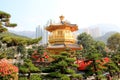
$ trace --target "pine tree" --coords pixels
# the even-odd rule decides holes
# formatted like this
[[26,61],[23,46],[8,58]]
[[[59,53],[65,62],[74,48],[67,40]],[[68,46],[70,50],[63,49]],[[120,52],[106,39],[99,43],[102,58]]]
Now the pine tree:
[[54,55],[51,57],[55,60],[49,64],[51,65],[49,66],[42,71],[44,72],[51,73],[47,75],[48,77],[55,78],[60,78],[64,76],[69,75],[75,74],[75,70],[77,66],[78,65],[74,64],[75,59],[74,58],[70,58],[70,53],[64,52],[63,52],[58,55]]
[[30,79],[31,73],[32,73],[36,72],[34,73],[40,72],[40,69],[34,65],[30,59],[24,59],[24,63],[19,66],[19,73],[26,74],[24,73],[28,73],[28,77],[27,75],[28,79]]
[[16,24],[10,23],[10,19],[11,15],[5,12],[1,11],[0,12],[0,33],[7,31],[7,28],[5,27],[14,27],[18,25]]
[[[120,60],[120,52],[118,48],[117,52],[112,55],[111,60],[112,60],[110,65],[110,62],[109,65],[106,65],[110,68],[112,68],[112,70],[111,72],[108,68],[109,72],[111,73],[112,76],[112,72],[113,72],[113,76],[115,72],[116,73],[118,74],[118,78],[120,78],[120,64],[119,66]],[[111,66],[113,67],[110,67]],[[113,70],[113,69],[114,69],[115,70]]]
[[99,78],[102,74],[104,69],[104,66],[103,68],[101,63],[102,61],[102,54],[100,54],[98,50],[93,47],[95,46],[92,46],[91,49],[90,48],[86,54],[85,52],[86,56],[85,59],[86,57],[86,62],[89,61],[91,61],[91,63],[89,66],[88,64],[87,71],[85,74],[88,76],[92,76],[91,75],[95,74],[96,78],[96,80],[99,80]]

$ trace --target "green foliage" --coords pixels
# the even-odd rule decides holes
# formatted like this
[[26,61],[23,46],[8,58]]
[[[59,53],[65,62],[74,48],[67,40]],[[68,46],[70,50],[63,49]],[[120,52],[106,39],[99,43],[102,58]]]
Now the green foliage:
[[66,69],[66,73],[72,74],[75,73],[75,70],[70,69]]
[[61,77],[61,80],[69,80],[71,79],[67,76],[65,75]]
[[43,54],[45,49],[43,46],[39,46],[37,47],[37,51],[39,54]]
[[113,56],[112,60],[116,63],[119,63],[120,61],[120,54],[118,53],[114,55]]
[[34,53],[34,49],[27,49],[28,56],[29,54],[30,56]]
[[101,65],[102,61],[102,54],[100,53],[99,52],[95,47],[96,46],[92,46],[88,51],[88,52],[84,54],[86,54],[85,58],[87,59],[85,60],[92,61],[90,65],[87,66],[87,71],[85,73],[86,76],[90,76],[94,74],[97,76],[96,79],[98,80],[98,78],[99,74],[100,76],[104,70],[103,71],[104,67],[101,67],[102,63]]
[[24,73],[28,73],[29,72],[29,68],[28,68],[25,66],[20,66],[19,68],[19,72]]
[[120,70],[120,65],[119,67],[120,59],[120,52],[119,51],[115,54],[113,54],[111,59],[114,63],[117,68],[119,68],[119,72]]
[[10,18],[11,16],[11,15],[5,12],[1,11],[0,12],[0,19],[5,18]]
[[57,66],[62,67],[67,67],[68,65],[66,61],[62,60],[63,61],[59,61],[57,64]]
[[35,67],[31,60],[27,59],[24,61],[24,64],[20,66],[19,72],[23,73],[30,72],[40,72],[39,68]]
[[16,35],[8,32],[4,32],[6,33],[1,33],[0,35],[0,39],[2,43],[6,43],[8,47],[12,46],[23,45],[27,44],[28,40],[30,40],[30,38],[25,37]]
[[27,77],[19,77],[19,80],[28,80]]
[[84,49],[89,49],[89,47],[92,47],[90,46],[94,44],[94,40],[93,39],[90,35],[86,33],[81,33],[83,34],[79,34],[77,38],[78,42],[78,44],[82,45]]
[[[43,72],[47,72],[51,74],[48,74],[53,76],[51,77],[59,77],[60,78],[62,73],[62,75],[72,74],[75,73],[74,67],[75,69],[77,66],[78,65],[74,64],[75,59],[71,58],[70,57],[71,53],[63,52],[57,55],[52,55],[52,58],[55,59],[52,63],[51,61],[51,63],[48,67],[43,70]],[[57,75],[58,74],[60,75]]]
[[120,67],[119,65],[120,61],[120,40],[119,36],[120,38],[120,33],[116,33],[114,34],[108,38],[107,42],[107,46],[112,50],[115,52],[111,52],[110,51],[109,56],[111,59],[112,60],[108,63],[104,65],[107,67],[106,70],[107,71],[110,73],[110,76],[116,75],[114,74],[117,73],[119,77]]
[[0,34],[1,32],[5,32],[9,29],[5,28],[0,28]]
[[22,45],[18,45],[17,48],[17,52],[24,54],[26,51],[25,46]]
[[61,73],[57,72],[51,72],[51,73],[46,76],[48,76],[52,78],[59,78],[63,75]]
[[86,59],[91,60],[98,60],[102,58],[102,54],[100,53],[99,52],[94,46],[91,46],[85,54],[86,54],[85,58],[86,56]]
[[[4,58],[8,58],[8,55],[7,54],[9,53],[7,49],[3,47],[1,47],[0,50],[0,59]],[[10,55],[9,57],[11,57]]]
[[30,72],[40,72],[39,68],[34,66],[31,66],[30,68]]
[[105,47],[105,43],[101,41],[96,41],[95,43],[95,47],[98,51],[102,53],[103,52]]
[[11,15],[5,12],[1,11],[0,12],[0,33],[8,31],[7,30],[6,26],[7,27],[14,27],[18,25],[16,24],[10,23],[10,19]]
[[[105,44],[104,42],[100,41],[95,41],[90,35],[86,33],[81,33],[83,34],[79,34],[77,38],[78,40],[78,44],[83,46],[83,49],[80,53],[82,54],[83,53],[82,57],[83,56],[87,55],[86,54],[84,55],[84,53],[88,53],[91,51],[88,51],[92,48],[90,47],[93,47],[99,51],[97,52],[103,53],[104,52]],[[78,54],[78,56],[81,56],[81,55]]]
[[120,33],[116,33],[112,35],[108,38],[107,42],[107,46],[112,50],[116,51],[120,46]]
[[106,64],[104,65],[107,67],[106,70],[107,71],[111,74],[109,75],[115,75],[113,74],[120,71],[120,68],[119,70],[118,66],[116,66],[116,64],[112,61],[111,61]]
[[13,79],[13,77],[9,75],[5,76],[0,76],[0,80],[10,80],[10,78]]
[[102,74],[97,76],[98,78],[99,79],[104,80],[106,76],[105,76]]
[[2,43],[6,43],[8,47],[12,46],[25,45],[37,44],[42,38],[41,37],[36,39],[26,38],[28,37],[20,36],[9,32],[5,32],[0,34],[0,39]]
[[11,24],[7,24],[6,27],[16,27],[18,25],[14,23]]
[[73,62],[77,59],[71,58],[66,58],[66,61],[69,62]]
[[72,76],[73,78],[82,79],[84,77],[80,74],[73,74]]
[[6,53],[0,53],[0,59],[6,58],[6,56],[7,58]]
[[42,60],[43,58],[45,62],[48,61],[48,60],[46,56],[48,56],[46,50],[45,52],[45,47],[41,45],[39,46],[32,46],[32,49],[28,49],[28,51],[27,49],[28,55],[27,54],[28,58],[32,59],[33,62],[34,60],[34,62],[38,60],[42,62],[44,61]]
[[29,40],[28,43],[28,45],[32,44],[36,44],[37,43],[41,40],[42,40],[42,37],[40,37],[38,38]]
[[40,77],[40,75],[34,74],[30,76],[30,80],[42,80]]

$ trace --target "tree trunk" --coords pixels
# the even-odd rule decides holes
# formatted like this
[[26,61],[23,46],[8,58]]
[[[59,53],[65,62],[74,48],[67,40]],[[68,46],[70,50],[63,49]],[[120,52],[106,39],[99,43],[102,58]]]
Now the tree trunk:
[[93,60],[93,67],[95,72],[96,78],[96,80],[100,80],[98,79],[98,75],[96,71],[97,71],[97,68],[95,64],[96,62],[97,61]]
[[118,78],[120,78],[120,72],[118,72]]
[[28,80],[30,80],[30,75],[31,75],[29,71],[28,73]]
[[111,74],[107,77],[110,79],[107,80],[112,80],[112,74],[113,73],[109,72]]
[[108,79],[108,80],[112,80],[112,78],[109,74]]

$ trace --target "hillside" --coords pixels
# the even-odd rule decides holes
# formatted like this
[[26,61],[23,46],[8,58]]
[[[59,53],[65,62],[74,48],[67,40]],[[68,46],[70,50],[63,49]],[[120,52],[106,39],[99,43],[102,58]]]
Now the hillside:
[[117,32],[112,31],[110,32],[108,32],[102,36],[94,39],[98,41],[104,41],[102,42],[107,43],[107,39],[113,34]]
[[9,36],[22,38],[27,39],[32,39],[25,36],[21,35],[14,34],[16,33],[7,32],[3,32],[5,33],[0,33],[0,37],[5,36]]
[[120,27],[116,25],[112,24],[96,24],[98,25],[89,26],[89,28],[94,28],[98,27],[101,33],[101,35],[103,35],[108,32],[120,32]]
[[27,44],[28,45],[35,44],[39,42],[42,38],[40,37],[36,39],[29,38],[24,36],[17,35],[13,33],[7,32],[3,32],[5,33],[0,33],[0,40],[2,43],[6,43],[7,45],[7,47],[14,46]]
[[35,35],[35,31],[9,31],[11,32],[18,35],[25,36],[31,38],[35,38],[36,34]]

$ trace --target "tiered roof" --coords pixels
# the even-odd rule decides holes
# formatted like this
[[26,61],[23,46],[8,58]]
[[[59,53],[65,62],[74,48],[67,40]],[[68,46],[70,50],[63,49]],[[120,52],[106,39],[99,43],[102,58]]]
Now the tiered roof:
[[[78,26],[76,24],[72,24],[66,21],[63,21],[63,16],[60,16],[60,18],[61,22],[58,24],[52,24],[47,27],[46,28],[47,31],[51,32],[57,29],[68,29],[72,31],[72,32],[78,30]],[[62,18],[62,19],[61,20],[61,18]]]

